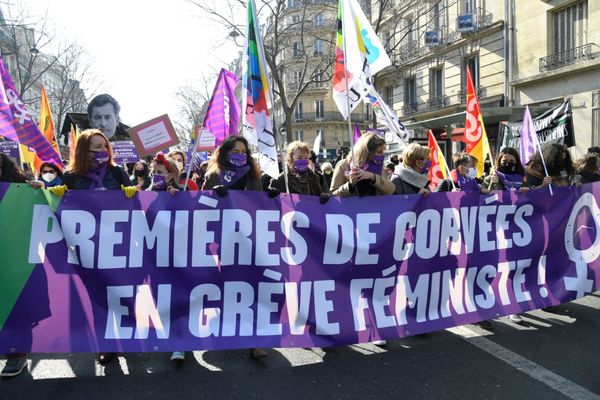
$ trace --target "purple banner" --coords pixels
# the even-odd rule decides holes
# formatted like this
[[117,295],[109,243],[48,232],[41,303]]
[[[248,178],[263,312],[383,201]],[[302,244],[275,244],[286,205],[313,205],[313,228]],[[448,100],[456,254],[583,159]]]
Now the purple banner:
[[[600,276],[600,184],[555,189],[551,198],[546,190],[533,190],[523,196],[511,191],[495,192],[487,196],[463,193],[433,193],[426,197],[408,196],[333,199],[321,206],[318,197],[282,195],[272,200],[263,192],[231,192],[223,199],[209,192],[156,193],[142,192],[129,201],[121,192],[68,191],[55,213],[46,204],[33,205],[28,252],[28,263],[37,264],[30,278],[0,331],[0,352],[158,351],[268,347],[321,347],[365,342],[424,333],[572,301],[597,289]],[[45,303],[48,314],[32,318]],[[34,321],[33,338],[24,334],[32,325]]]
[[115,162],[120,165],[124,163],[134,163],[140,160],[137,150],[134,145],[133,141],[116,141],[111,143],[113,151],[113,158]]

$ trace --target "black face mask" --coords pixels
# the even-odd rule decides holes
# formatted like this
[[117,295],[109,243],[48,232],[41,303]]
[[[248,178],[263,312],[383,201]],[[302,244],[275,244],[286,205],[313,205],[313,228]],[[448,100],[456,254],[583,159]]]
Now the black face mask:
[[143,170],[135,170],[135,174],[137,177],[141,177],[145,176],[145,171]]
[[500,164],[499,172],[511,174],[516,172],[516,163],[508,162],[504,162]]

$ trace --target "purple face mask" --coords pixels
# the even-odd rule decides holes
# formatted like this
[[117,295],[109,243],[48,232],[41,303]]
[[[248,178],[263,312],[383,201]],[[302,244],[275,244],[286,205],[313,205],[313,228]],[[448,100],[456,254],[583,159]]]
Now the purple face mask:
[[109,155],[108,151],[102,150],[104,151],[92,152],[92,160],[94,165],[98,167],[101,167],[107,164],[109,159]]
[[228,155],[228,161],[230,165],[236,168],[242,167],[246,165],[247,163],[247,155],[245,154],[233,153]]
[[165,188],[167,184],[165,177],[166,176],[160,175],[156,175],[156,174],[152,176],[152,184],[154,188],[161,189]]
[[293,161],[293,166],[296,172],[301,173],[303,173],[307,171],[309,164],[309,160],[307,159],[298,159]]

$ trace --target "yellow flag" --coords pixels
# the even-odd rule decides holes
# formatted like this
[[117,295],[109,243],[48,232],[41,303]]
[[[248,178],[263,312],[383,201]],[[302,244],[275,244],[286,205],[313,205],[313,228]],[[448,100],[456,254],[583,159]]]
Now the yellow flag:
[[55,150],[60,157],[60,152],[57,144],[55,140],[55,127],[49,103],[47,95],[44,87],[42,85],[41,96],[41,103],[39,121],[39,128],[42,133]]

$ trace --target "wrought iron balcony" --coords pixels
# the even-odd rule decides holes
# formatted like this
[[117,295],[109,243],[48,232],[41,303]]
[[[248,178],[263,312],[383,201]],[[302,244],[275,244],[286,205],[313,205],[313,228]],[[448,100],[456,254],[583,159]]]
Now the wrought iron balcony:
[[[457,94],[458,102],[461,103],[466,101],[467,94],[467,90],[459,90]],[[486,97],[486,88],[480,85],[477,88],[477,95],[478,99],[480,99]]]
[[402,114],[405,115],[410,115],[416,113],[418,110],[418,103],[406,103],[405,101],[405,105],[402,108]]
[[[318,114],[313,112],[308,113],[306,112],[302,114],[292,114],[292,123],[319,122],[329,122],[336,121],[343,122],[344,120],[342,116],[339,112],[326,112]],[[362,123],[372,123],[372,117],[370,113],[362,114],[354,114],[350,115],[353,122]]]
[[539,59],[539,71],[543,72],[560,68],[566,66],[575,64],[583,61],[590,60],[596,57],[600,57],[600,46],[593,43],[589,43],[562,52],[550,55]]
[[435,109],[442,108],[450,104],[448,96],[444,95],[440,95],[442,96],[433,97],[428,99],[427,105],[429,109]]

